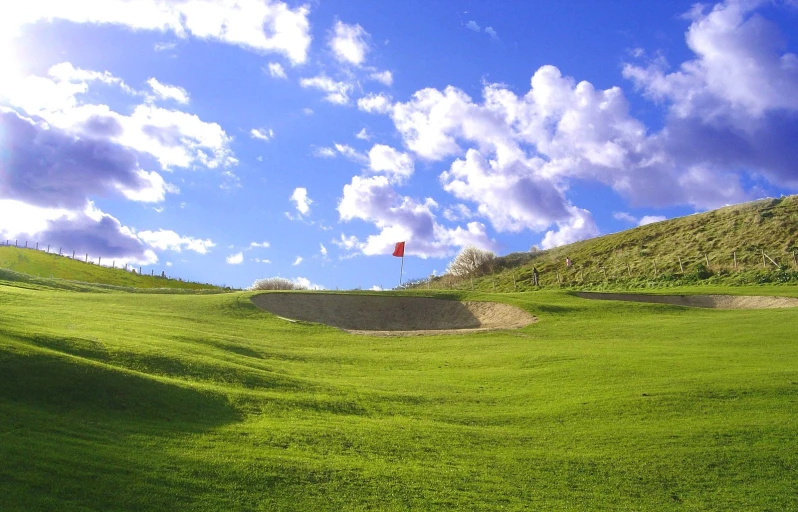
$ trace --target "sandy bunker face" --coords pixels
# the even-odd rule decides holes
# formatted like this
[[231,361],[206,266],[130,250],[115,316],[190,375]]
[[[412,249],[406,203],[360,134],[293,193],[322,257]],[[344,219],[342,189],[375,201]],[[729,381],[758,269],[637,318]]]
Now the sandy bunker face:
[[422,297],[407,297],[364,295],[293,293],[267,293],[251,297],[252,302],[260,308],[287,319],[321,323],[354,332],[394,334],[432,333],[450,331],[506,329],[523,327],[537,320],[534,316],[516,307],[505,304],[486,302],[463,302]]
[[701,295],[657,295],[581,292],[576,292],[577,296],[589,299],[643,302],[705,308],[724,309],[764,309],[798,307],[798,299],[785,297],[763,296]]

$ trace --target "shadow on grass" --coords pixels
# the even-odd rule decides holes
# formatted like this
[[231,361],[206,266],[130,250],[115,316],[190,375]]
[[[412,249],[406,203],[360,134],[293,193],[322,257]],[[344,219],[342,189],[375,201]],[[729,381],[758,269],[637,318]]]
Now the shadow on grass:
[[90,419],[127,419],[140,422],[162,422],[188,430],[202,430],[238,420],[239,415],[225,397],[163,382],[96,364],[48,354],[24,353],[12,347],[0,347],[0,400],[48,410],[54,413],[76,414]]

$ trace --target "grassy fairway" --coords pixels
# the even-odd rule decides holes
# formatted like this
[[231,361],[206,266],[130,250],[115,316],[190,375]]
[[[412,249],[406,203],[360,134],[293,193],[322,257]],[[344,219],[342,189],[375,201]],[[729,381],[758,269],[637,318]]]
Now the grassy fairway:
[[246,293],[199,296],[47,291],[0,286],[0,510],[419,510],[798,510],[798,310],[708,311],[657,305],[583,300],[555,291],[521,294],[462,294],[463,298],[504,300],[534,312],[541,321],[520,331],[432,337],[378,338],[349,335],[324,326],[287,323],[253,307]]

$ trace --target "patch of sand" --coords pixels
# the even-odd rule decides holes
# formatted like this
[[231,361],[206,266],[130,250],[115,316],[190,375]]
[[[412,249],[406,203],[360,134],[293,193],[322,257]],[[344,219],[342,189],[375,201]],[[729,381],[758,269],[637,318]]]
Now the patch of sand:
[[264,293],[250,298],[256,306],[288,320],[297,320],[327,324],[357,334],[397,336],[474,332],[524,327],[536,321],[536,317],[516,307],[506,304],[487,302],[463,302],[422,297],[405,297],[370,295],[335,294],[323,293],[319,294],[290,292],[286,293]]
[[582,292],[574,292],[577,296],[588,299],[609,300],[656,303],[691,307],[725,309],[764,309],[798,307],[798,299],[785,297],[761,296],[702,295],[657,295],[610,293]]

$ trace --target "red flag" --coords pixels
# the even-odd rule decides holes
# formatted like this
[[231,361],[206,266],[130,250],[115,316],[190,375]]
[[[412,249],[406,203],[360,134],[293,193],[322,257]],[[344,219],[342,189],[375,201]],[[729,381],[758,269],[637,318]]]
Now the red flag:
[[394,253],[393,251],[393,256],[398,257],[403,257],[404,255],[405,241],[396,243]]

